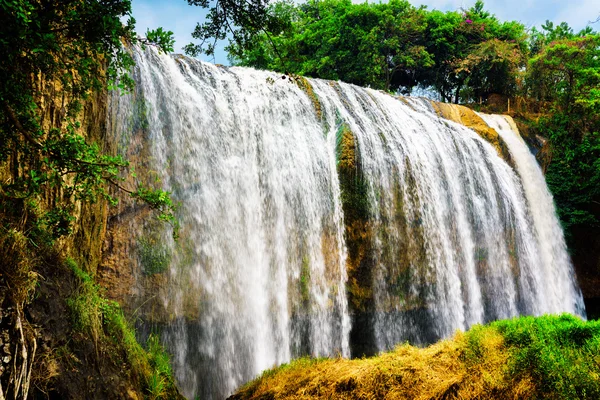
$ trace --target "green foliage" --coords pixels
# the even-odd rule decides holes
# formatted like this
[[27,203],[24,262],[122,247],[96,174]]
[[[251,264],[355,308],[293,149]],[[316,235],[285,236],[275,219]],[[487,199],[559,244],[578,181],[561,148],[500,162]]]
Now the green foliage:
[[174,45],[175,41],[172,31],[164,31],[162,27],[160,27],[154,30],[147,29],[145,42],[150,43],[155,45],[162,51],[166,53],[174,52]]
[[480,0],[470,9],[462,13],[433,11],[414,7],[406,0],[395,0],[385,3],[372,3],[354,4],[348,0],[310,1],[297,7],[285,2],[272,4],[270,11],[281,19],[292,21],[285,29],[265,32],[240,46],[232,43],[228,48],[231,59],[236,64],[328,79],[340,80],[374,88],[409,93],[416,85],[434,88],[444,101],[485,97],[491,93],[512,94],[516,91],[517,72],[523,66],[526,38],[524,26],[516,22],[500,23],[493,15],[483,10],[483,4]]
[[132,197],[141,200],[153,209],[160,211],[159,218],[161,220],[169,222],[175,222],[174,211],[175,213],[175,207],[170,196],[171,193],[162,190],[152,189],[144,187],[139,187],[135,192],[131,193]]
[[287,3],[276,3],[272,8],[273,13],[283,19],[289,19],[293,23],[285,30],[273,31],[257,36],[249,46],[243,47],[232,44],[228,48],[233,61],[238,64],[328,79],[339,79],[353,83],[387,90],[396,89],[401,86],[409,89],[417,83],[414,79],[415,72],[419,67],[431,65],[433,61],[422,45],[421,37],[424,29],[424,16],[422,10],[415,9],[406,0],[394,0],[384,4],[353,4],[348,0],[328,0],[324,1],[311,1],[296,7]]
[[443,101],[459,103],[463,88],[469,88],[462,100],[486,98],[490,93],[509,94],[514,90],[515,78],[514,73],[522,64],[521,55],[526,49],[526,38],[524,26],[516,22],[499,22],[496,17],[483,10],[483,2],[477,1],[472,8],[461,13],[432,11],[427,15],[426,47],[436,62],[433,67],[423,71],[420,83],[422,87],[431,87],[438,92]]
[[[131,4],[129,0],[78,1],[72,0],[48,3],[26,0],[2,0],[0,4],[0,74],[3,83],[0,87],[0,164],[10,165],[9,175],[0,182],[0,201],[2,210],[14,209],[17,214],[35,210],[34,233],[44,231],[49,242],[71,233],[76,201],[95,202],[103,198],[113,204],[117,201],[109,194],[107,183],[121,189],[121,173],[128,163],[121,158],[103,154],[103,150],[91,139],[84,139],[82,130],[83,106],[91,101],[94,94],[110,88],[129,91],[134,83],[127,74],[134,62],[121,41],[136,42],[131,15]],[[163,219],[172,221],[173,206],[166,192],[139,189],[135,192],[124,189],[139,199],[150,202],[152,207],[160,210]],[[173,40],[171,34],[160,29],[148,32],[149,36],[142,42],[160,46],[165,51],[172,50]],[[121,19],[128,18],[125,25]]]
[[541,52],[547,45],[558,40],[571,39],[578,37],[582,37],[594,33],[592,27],[588,25],[576,34],[571,27],[565,22],[556,25],[552,22],[548,20],[541,26],[541,31],[535,27],[532,28],[529,35],[529,46],[531,55],[534,56]]
[[268,0],[252,0],[248,1],[230,0],[217,0],[213,2],[206,0],[188,0],[189,4],[209,9],[206,22],[197,25],[192,35],[193,38],[199,40],[199,44],[191,43],[185,46],[186,55],[197,56],[202,53],[213,55],[217,41],[228,37],[231,44],[243,49],[251,47],[254,41],[254,37],[260,33],[273,32],[279,32],[288,28],[290,21],[273,12],[273,8]]
[[504,339],[504,345],[510,353],[509,363],[507,373],[512,377],[528,376],[532,378],[537,389],[537,398],[590,399],[600,398],[600,322],[596,321],[585,322],[574,316],[564,314],[560,316],[524,317],[512,320],[493,322],[490,327],[500,332]]
[[109,300],[104,300],[101,306],[105,330],[108,339],[118,346],[122,347],[127,362],[132,368],[136,375],[137,375],[147,382],[152,373],[149,364],[147,354],[136,338],[135,331],[125,317],[122,310],[117,302]]
[[167,398],[169,387],[174,385],[172,377],[173,377],[173,373],[169,357],[160,343],[159,337],[155,334],[151,334],[147,341],[147,350],[150,362],[152,368],[152,372],[148,380],[148,390],[150,399],[158,399]]
[[586,36],[569,39],[563,39],[551,42],[529,61],[528,81],[532,96],[540,100],[555,102],[555,110],[568,114],[573,113],[580,114],[584,117],[596,117],[600,111],[600,93],[598,89],[600,82],[600,35],[590,34]]
[[559,215],[568,233],[578,226],[586,226],[596,228],[600,226],[599,216],[595,205],[600,198],[600,134],[598,130],[591,132],[582,132],[574,126],[572,119],[563,115],[555,115],[549,118],[541,119],[537,126],[538,130],[547,134],[551,142],[553,159],[547,170],[546,179],[549,187],[553,194]]
[[78,283],[76,292],[67,299],[67,305],[69,309],[74,331],[86,335],[91,335],[97,348],[109,346],[115,346],[122,351],[134,374],[144,382],[145,390],[151,399],[161,399],[172,398],[173,393],[177,393],[174,382],[173,373],[168,355],[163,348],[157,335],[151,334],[147,341],[147,351],[143,348],[137,340],[135,331],[127,320],[118,303],[104,298],[101,288],[90,275],[83,271],[73,260],[67,259],[67,265],[73,272]]
[[577,228],[596,229],[600,227],[600,212],[597,205],[600,200],[600,89],[600,34],[590,34],[580,37],[561,26],[559,33],[551,32],[549,38],[562,37],[544,45],[529,62],[528,75],[528,89],[532,97],[547,104],[549,115],[539,119],[534,125],[535,130],[549,139],[552,153],[552,161],[548,168],[546,178],[550,189],[553,193],[559,215],[570,240],[572,231]]
[[67,299],[67,305],[70,311],[72,324],[74,329],[79,332],[90,335],[97,345],[102,329],[102,323],[103,309],[105,300],[101,295],[101,289],[95,282],[92,277],[79,268],[79,266],[71,259],[67,259],[67,266],[73,271],[76,278],[79,281],[78,290]]

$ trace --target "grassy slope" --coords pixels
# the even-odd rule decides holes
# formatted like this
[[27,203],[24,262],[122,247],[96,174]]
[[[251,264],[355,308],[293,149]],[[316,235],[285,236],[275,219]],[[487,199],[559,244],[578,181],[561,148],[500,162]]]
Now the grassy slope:
[[402,344],[391,352],[372,358],[350,360],[340,359],[301,359],[265,372],[259,378],[240,389],[232,399],[326,398],[331,399],[471,399],[600,399],[600,321],[585,322],[567,314],[560,316],[527,317],[495,322],[485,326],[476,326],[466,333],[459,332],[453,338],[422,349]]

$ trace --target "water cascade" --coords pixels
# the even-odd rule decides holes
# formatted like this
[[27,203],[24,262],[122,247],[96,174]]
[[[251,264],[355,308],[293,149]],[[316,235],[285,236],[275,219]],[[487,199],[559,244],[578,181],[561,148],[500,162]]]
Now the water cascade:
[[[144,295],[159,297],[166,316],[157,323],[172,355],[178,384],[187,397],[222,398],[263,370],[302,355],[346,357],[385,350],[404,340],[425,344],[477,323],[519,315],[564,311],[583,314],[583,308],[552,203],[539,168],[526,155],[526,146],[504,125],[497,128],[510,149],[516,169],[500,158],[495,148],[469,128],[438,117],[428,100],[399,99],[387,94],[342,83],[297,79],[252,69],[220,67],[179,56],[167,56],[150,49],[134,49],[136,93],[113,97],[108,122],[125,155],[136,145],[158,185],[172,192],[179,205],[180,239],[175,243],[166,231],[153,241],[171,256],[163,291]],[[492,125],[505,124],[497,117],[484,117]],[[133,226],[134,236],[144,235],[144,227]]]

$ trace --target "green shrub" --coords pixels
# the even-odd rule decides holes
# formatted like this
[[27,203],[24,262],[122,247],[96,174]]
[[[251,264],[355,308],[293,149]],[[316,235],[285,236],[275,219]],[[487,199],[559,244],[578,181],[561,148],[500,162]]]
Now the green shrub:
[[507,371],[511,378],[527,375],[532,378],[540,397],[568,399],[584,398],[595,399],[600,398],[600,321],[583,321],[571,315],[565,314],[559,316],[523,317],[511,320],[493,322],[490,327],[499,331],[504,337],[505,345],[510,353],[509,363]]
[[70,315],[74,330],[83,333],[89,333],[92,337],[96,346],[102,330],[102,309],[104,301],[100,293],[100,288],[94,281],[92,277],[85,272],[71,259],[67,259],[66,264],[73,271],[76,278],[79,282],[78,288],[67,300],[67,305],[70,311]]
[[159,337],[155,334],[151,334],[147,341],[147,351],[152,369],[152,373],[148,380],[148,391],[151,399],[165,398],[167,396],[169,385],[173,387],[173,381],[172,379],[173,373],[168,355],[160,343]]

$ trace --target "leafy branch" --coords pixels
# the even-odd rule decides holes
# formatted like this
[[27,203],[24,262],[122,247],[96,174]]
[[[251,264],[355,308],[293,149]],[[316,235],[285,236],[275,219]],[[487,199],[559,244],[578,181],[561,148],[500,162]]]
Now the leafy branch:
[[[124,187],[122,173],[129,164],[124,159],[104,154],[91,137],[88,141],[82,136],[81,125],[84,104],[107,89],[131,90],[134,82],[129,75],[133,60],[127,49],[122,45],[123,41],[157,46],[164,52],[172,52],[174,43],[172,32],[160,28],[148,31],[145,38],[136,38],[130,0],[93,0],[89,1],[69,0],[48,3],[31,0],[1,0],[0,5],[0,74],[3,83],[0,87],[0,165],[8,167],[0,182],[0,212],[14,214],[16,223],[25,220],[17,216],[32,214],[28,221],[46,228],[52,240],[69,233],[74,217],[74,201],[93,202],[103,199],[114,205],[117,201],[109,194],[108,185],[112,185],[161,212],[159,218],[174,222],[174,208],[168,192],[140,187],[132,191]],[[128,21],[123,25],[122,17]]]

